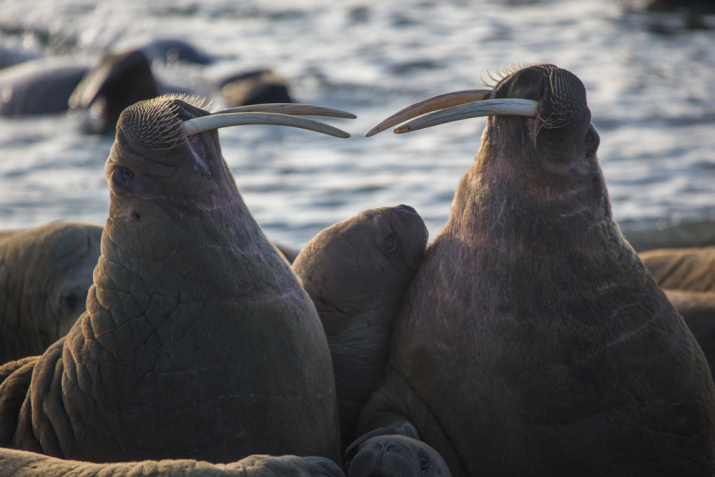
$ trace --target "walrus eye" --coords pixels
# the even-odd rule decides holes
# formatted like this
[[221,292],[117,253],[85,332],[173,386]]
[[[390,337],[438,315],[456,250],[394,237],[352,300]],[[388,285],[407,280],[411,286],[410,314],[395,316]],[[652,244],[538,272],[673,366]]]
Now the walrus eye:
[[421,470],[427,470],[430,466],[430,459],[425,455],[421,455],[419,459],[420,466]]
[[394,253],[398,250],[399,246],[399,244],[397,240],[394,235],[390,234],[392,235],[387,236],[385,240],[385,247],[387,252],[390,253]]
[[133,171],[119,165],[112,173],[112,181],[116,184],[123,187],[127,187],[134,177]]
[[78,305],[79,299],[75,294],[69,293],[71,294],[60,296],[60,302],[61,306],[71,311],[74,311]]

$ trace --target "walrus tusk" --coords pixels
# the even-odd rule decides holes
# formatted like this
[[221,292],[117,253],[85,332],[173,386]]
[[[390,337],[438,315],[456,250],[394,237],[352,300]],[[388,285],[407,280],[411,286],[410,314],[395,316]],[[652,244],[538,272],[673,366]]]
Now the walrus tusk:
[[364,135],[369,137],[398,124],[424,114],[460,105],[494,98],[495,92],[492,90],[465,90],[442,94],[423,100],[406,107],[382,121]]
[[251,112],[256,112],[277,113],[289,115],[309,115],[331,117],[350,119],[356,119],[357,116],[348,112],[336,109],[306,104],[292,103],[271,103],[269,104],[262,104],[236,107],[211,113],[214,114],[219,114]]
[[496,99],[466,104],[443,110],[418,118],[394,130],[395,134],[400,134],[459,120],[478,117],[497,115],[508,115],[532,117],[536,117],[538,102],[533,100],[513,98],[506,98],[504,99]]
[[280,125],[305,129],[342,138],[349,138],[350,134],[332,126],[313,120],[285,114],[258,112],[241,112],[237,113],[225,113],[199,117],[184,121],[183,123],[187,136],[192,136],[207,131],[225,127],[252,124],[257,124]]

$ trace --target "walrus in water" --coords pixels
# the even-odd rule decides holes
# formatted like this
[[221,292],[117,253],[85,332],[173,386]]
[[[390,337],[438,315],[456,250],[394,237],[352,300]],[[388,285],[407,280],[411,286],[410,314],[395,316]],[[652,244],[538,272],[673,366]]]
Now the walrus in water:
[[61,221],[24,230],[0,232],[0,282],[2,289],[0,296],[0,363],[43,353],[50,345],[66,334],[76,320],[85,310],[85,303],[93,272],[100,254],[100,242],[102,227],[96,224],[72,221]]
[[392,324],[399,302],[423,257],[428,237],[427,229],[422,219],[412,207],[402,205],[395,207],[385,207],[364,211],[351,218],[327,228],[315,236],[301,251],[293,264],[293,268],[315,305],[327,337],[334,369],[343,449],[354,440],[355,425],[360,411],[383,374],[387,359],[387,352]]
[[[54,344],[41,356],[10,363],[0,370],[0,377],[7,376],[0,386],[0,445],[74,460],[110,462],[150,459],[195,459],[218,463],[234,462],[254,454],[317,456],[339,462],[338,416],[330,354],[315,307],[287,263],[269,243],[244,204],[221,154],[216,127],[255,123],[293,125],[347,138],[347,133],[319,122],[284,114],[247,112],[210,114],[193,104],[171,96],[135,104],[123,112],[105,170],[110,189],[110,212],[101,240],[101,253],[87,301],[87,309],[64,338]],[[291,114],[333,113],[326,108],[287,106]]]
[[394,322],[387,375],[361,413],[358,433],[371,437],[401,428],[418,436],[443,456],[453,475],[506,476],[548,475],[611,476],[712,476],[714,471],[715,392],[704,356],[689,330],[623,237],[613,219],[605,183],[596,155],[600,139],[591,122],[584,85],[574,74],[551,65],[533,65],[505,73],[492,90],[475,90],[425,101],[377,126],[370,134],[430,110],[447,108],[399,127],[398,133],[476,115],[489,116],[474,163],[460,181],[447,223],[429,247],[426,256],[407,291]]

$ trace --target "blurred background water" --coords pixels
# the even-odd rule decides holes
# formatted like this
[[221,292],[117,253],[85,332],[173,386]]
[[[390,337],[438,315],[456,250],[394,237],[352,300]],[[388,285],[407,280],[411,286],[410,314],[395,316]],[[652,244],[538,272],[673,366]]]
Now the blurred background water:
[[[288,246],[302,246],[324,227],[369,208],[404,203],[414,206],[427,222],[432,238],[446,220],[455,188],[478,148],[484,119],[465,121],[400,136],[387,132],[366,140],[362,135],[378,121],[409,104],[439,93],[480,86],[488,71],[520,62],[552,63],[576,73],[585,83],[594,123],[602,138],[598,155],[607,180],[615,217],[624,231],[659,228],[692,220],[715,220],[715,34],[713,17],[702,17],[702,29],[685,29],[683,13],[657,14],[633,10],[618,2],[601,0],[483,1],[413,0],[399,2],[295,0],[283,2],[220,0],[1,0],[0,5],[0,45],[4,50],[29,57],[69,57],[94,62],[104,51],[136,46],[155,38],[182,38],[219,59],[209,67],[175,63],[155,66],[161,79],[208,92],[207,84],[227,74],[256,67],[269,67],[288,80],[298,101],[345,109],[358,115],[358,120],[328,120],[354,135],[346,141],[303,131],[263,126],[248,126],[220,131],[223,154],[250,209],[269,237]],[[81,134],[75,114],[0,120],[0,229],[23,228],[67,218],[105,222],[110,198],[103,170],[113,138]]]

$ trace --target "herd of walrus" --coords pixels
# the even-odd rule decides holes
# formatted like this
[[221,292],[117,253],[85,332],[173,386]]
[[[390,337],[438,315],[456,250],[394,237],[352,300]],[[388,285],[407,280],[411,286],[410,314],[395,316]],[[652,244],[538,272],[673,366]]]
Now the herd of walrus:
[[422,218],[408,205],[368,210],[322,231],[295,256],[268,240],[245,205],[222,155],[216,128],[255,123],[297,127],[345,138],[348,133],[302,116],[354,117],[348,113],[310,105],[262,105],[208,113],[196,99],[169,95],[135,103],[122,111],[105,169],[111,200],[106,226],[67,221],[0,235],[0,360],[0,467],[2,475],[353,476],[715,476],[715,390],[709,364],[715,364],[715,249],[656,250],[638,255],[624,238],[613,219],[605,181],[596,156],[600,138],[592,124],[583,83],[572,73],[552,65],[529,65],[507,71],[491,89],[442,94],[408,107],[371,129],[369,136],[394,126],[402,133],[466,118],[488,116],[479,151],[457,187],[447,223],[430,243]]

